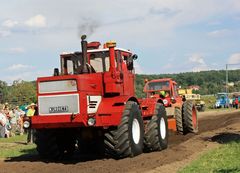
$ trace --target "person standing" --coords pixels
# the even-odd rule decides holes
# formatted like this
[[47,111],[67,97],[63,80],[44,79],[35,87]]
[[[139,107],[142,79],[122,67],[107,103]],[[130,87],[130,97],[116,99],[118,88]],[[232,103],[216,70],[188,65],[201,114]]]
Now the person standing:
[[5,128],[7,120],[7,119],[5,115],[3,113],[1,109],[0,112],[0,138],[5,138],[6,132],[6,126]]
[[15,136],[17,125],[17,119],[15,109],[12,109],[9,113],[10,117],[9,121],[11,129],[10,130],[10,135],[11,137]]
[[[26,115],[29,119],[30,118],[33,116],[34,116],[35,112],[35,108],[36,104],[32,103],[28,106],[28,109]],[[33,143],[33,134],[34,136],[33,132],[34,133],[33,129],[29,128],[31,129],[28,129],[27,144],[29,143]]]
[[237,96],[235,99],[235,104],[237,110],[239,106],[239,101]]
[[20,109],[19,106],[16,106],[15,110],[17,118],[17,127],[19,128],[17,128],[19,132],[20,135],[23,135],[24,130],[23,127],[23,118],[25,114],[25,112]]

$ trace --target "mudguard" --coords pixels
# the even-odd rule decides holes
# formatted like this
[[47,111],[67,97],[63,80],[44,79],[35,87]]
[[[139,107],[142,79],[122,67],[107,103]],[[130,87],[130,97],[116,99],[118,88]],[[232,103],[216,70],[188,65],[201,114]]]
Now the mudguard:
[[113,99],[114,98],[103,98],[99,106],[96,116],[96,122],[97,122],[96,126],[115,126],[119,125],[121,120],[122,114],[124,110],[126,102],[129,101],[134,101],[138,103],[139,104],[137,100],[134,96],[120,96]]

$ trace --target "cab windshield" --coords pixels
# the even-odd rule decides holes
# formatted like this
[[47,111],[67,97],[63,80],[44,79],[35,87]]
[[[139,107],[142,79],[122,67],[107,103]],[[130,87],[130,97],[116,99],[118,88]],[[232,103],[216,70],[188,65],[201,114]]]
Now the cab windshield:
[[[87,54],[88,58],[90,61],[90,63],[88,63],[88,67],[89,65],[93,70],[95,72],[104,72],[109,71],[110,64],[109,59],[109,52],[107,51],[102,51],[100,52],[92,52]],[[78,74],[78,70],[80,67],[82,60],[82,53],[78,52],[75,52],[77,53],[62,55],[61,57],[61,61],[62,73],[65,74]]]
[[147,90],[155,91],[158,90],[169,90],[169,81],[163,81],[161,82],[152,82],[147,84],[146,89]]

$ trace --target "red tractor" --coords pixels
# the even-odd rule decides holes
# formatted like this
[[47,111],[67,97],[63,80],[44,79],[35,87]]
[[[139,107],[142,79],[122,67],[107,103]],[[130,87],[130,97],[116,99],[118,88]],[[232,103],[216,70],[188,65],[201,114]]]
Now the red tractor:
[[134,82],[135,78],[133,62],[138,57],[128,50],[116,47],[116,42],[107,42],[102,49],[99,42],[95,42],[87,43],[86,36],[82,36],[81,47],[82,45],[82,52],[64,53],[60,55],[61,67],[61,71],[54,69],[54,75],[49,77],[41,77],[37,79],[38,114],[32,117],[30,122],[25,122],[25,124],[29,124],[30,128],[36,129],[35,140],[38,153],[44,158],[49,158],[53,159],[72,154],[76,148],[83,152],[90,147],[93,151],[97,148],[103,148],[104,153],[109,156],[115,158],[132,157],[141,154],[145,148],[148,151],[161,150],[167,148],[168,142],[168,128],[165,107],[159,103],[155,102],[150,105],[154,110],[146,110],[142,111],[138,100],[135,96]]
[[168,119],[168,128],[174,131],[176,131],[182,134],[185,134],[189,132],[195,133],[198,132],[198,128],[197,111],[195,107],[193,102],[189,101],[187,101],[182,97],[178,95],[178,90],[177,83],[170,78],[163,78],[165,79],[160,79],[148,81],[147,80],[144,89],[145,94],[146,92],[146,98],[144,99],[139,100],[140,102],[141,107],[143,111],[143,116],[149,112],[151,109],[152,111],[155,109],[154,104],[159,103],[165,106],[166,108],[167,115]]

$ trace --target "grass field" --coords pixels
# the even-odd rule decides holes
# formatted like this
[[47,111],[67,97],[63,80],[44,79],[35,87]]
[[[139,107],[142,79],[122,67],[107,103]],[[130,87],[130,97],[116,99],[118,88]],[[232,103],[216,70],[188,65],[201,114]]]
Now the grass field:
[[23,136],[17,136],[9,138],[0,138],[0,158],[6,158],[17,157],[21,155],[28,154],[36,154],[36,152],[35,148],[36,148],[35,144],[30,144],[26,145],[27,137],[26,135],[21,135]]
[[218,148],[206,153],[203,155],[198,159],[194,161],[188,166],[179,171],[179,173],[230,173],[228,172],[235,173],[239,173],[240,171],[240,141],[236,142],[234,142],[227,144],[225,144]]

